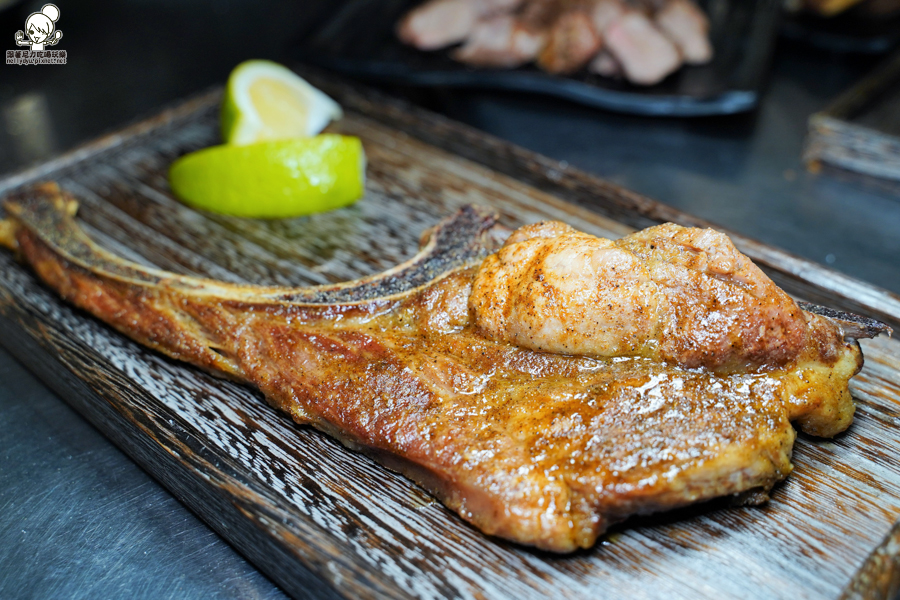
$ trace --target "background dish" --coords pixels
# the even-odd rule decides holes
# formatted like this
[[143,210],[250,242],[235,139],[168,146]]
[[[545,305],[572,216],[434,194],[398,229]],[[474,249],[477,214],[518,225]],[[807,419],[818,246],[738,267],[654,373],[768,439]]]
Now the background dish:
[[548,94],[591,106],[628,113],[649,115],[694,116],[737,113],[752,110],[758,103],[769,64],[780,17],[780,3],[775,0],[711,0],[700,3],[710,18],[710,37],[716,53],[708,65],[684,67],[657,85],[649,87],[636,86],[622,80],[606,78],[583,71],[567,77],[551,75],[531,66],[506,70],[470,68],[451,59],[447,50],[425,52],[406,46],[397,39],[394,28],[401,17],[421,0],[352,0],[303,35],[293,54],[298,60],[365,80],[419,86],[458,86],[488,88]]

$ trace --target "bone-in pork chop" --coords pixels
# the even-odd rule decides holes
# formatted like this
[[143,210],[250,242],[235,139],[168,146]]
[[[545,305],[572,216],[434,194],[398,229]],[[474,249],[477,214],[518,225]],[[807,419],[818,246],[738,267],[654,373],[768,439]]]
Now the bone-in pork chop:
[[75,203],[50,183],[6,200],[7,221],[0,221],[0,244],[15,248],[44,282],[68,300],[136,340],[167,355],[257,386],[273,406],[408,475],[484,532],[560,553],[588,547],[612,524],[630,515],[665,510],[717,497],[755,491],[758,498],[790,473],[795,420],[805,432],[831,436],[849,426],[854,408],[846,384],[863,364],[858,344],[843,335],[875,335],[886,327],[832,312],[827,318],[802,310],[719,233],[665,225],[609,242],[578,232],[558,222],[523,227],[508,238],[489,211],[469,206],[425,234],[419,255],[386,273],[347,284],[296,289],[237,285],[169,273],[127,262],[99,248],[84,235],[73,218]]

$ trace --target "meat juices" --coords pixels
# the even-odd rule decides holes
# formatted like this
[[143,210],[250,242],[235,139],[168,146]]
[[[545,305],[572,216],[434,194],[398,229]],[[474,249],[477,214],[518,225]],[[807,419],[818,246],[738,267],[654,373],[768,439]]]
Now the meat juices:
[[[74,202],[49,183],[6,200],[7,221],[0,221],[0,244],[15,248],[43,281],[67,300],[137,341],[177,359],[257,386],[274,407],[409,476],[483,532],[560,553],[591,546],[609,526],[632,515],[664,510],[731,494],[758,501],[792,470],[793,420],[804,432],[831,437],[850,425],[854,409],[847,382],[863,365],[858,343],[844,338],[841,322],[801,310],[719,232],[662,225],[610,242],[554,221],[517,229],[501,248],[505,233],[486,210],[469,206],[425,234],[418,256],[382,274],[345,284],[305,288],[248,286],[177,275],[131,263],[100,249],[86,237],[74,221]],[[871,320],[854,335],[875,335],[887,328]]]

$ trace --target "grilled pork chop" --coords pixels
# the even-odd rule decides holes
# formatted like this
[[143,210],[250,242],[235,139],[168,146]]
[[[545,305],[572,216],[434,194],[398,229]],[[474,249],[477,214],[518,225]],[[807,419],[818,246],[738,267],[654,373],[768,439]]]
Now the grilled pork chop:
[[257,386],[273,406],[408,475],[484,532],[559,553],[589,547],[610,525],[631,515],[669,509],[721,496],[756,492],[756,500],[790,473],[795,420],[804,431],[829,437],[849,426],[854,408],[846,385],[863,364],[858,344],[844,336],[876,336],[885,325],[832,311],[826,317],[801,309],[719,233],[668,225],[639,232],[615,242],[579,233],[558,222],[524,227],[510,236],[484,208],[468,207],[424,234],[419,255],[385,273],[346,284],[296,289],[237,285],[169,273],[127,262],[97,247],[74,222],[75,202],[47,183],[6,200],[7,221],[0,221],[0,243],[13,248],[59,295],[136,340],[177,359]]

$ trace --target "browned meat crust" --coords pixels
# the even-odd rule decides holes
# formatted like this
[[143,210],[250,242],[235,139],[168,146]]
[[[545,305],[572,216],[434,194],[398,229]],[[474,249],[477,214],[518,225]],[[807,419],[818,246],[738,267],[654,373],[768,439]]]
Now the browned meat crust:
[[[831,435],[849,426],[853,409],[846,382],[863,364],[857,344],[842,340],[840,329],[827,318],[801,313],[808,326],[794,359],[754,360],[753,366],[722,371],[684,367],[653,355],[589,357],[530,350],[484,334],[469,309],[469,298],[483,257],[495,249],[499,231],[488,213],[468,208],[426,235],[422,254],[386,274],[344,285],[299,289],[240,286],[180,276],[126,262],[99,249],[79,230],[57,189],[52,184],[22,194],[6,202],[18,251],[44,281],[65,298],[136,340],[173,357],[257,386],[274,406],[409,475],[434,492],[449,507],[487,533],[561,553],[592,545],[610,524],[634,514],[668,509],[711,498],[769,488],[791,472],[790,456],[795,434],[790,421],[815,434]],[[536,227],[550,241],[569,229],[560,223]],[[510,244],[534,238],[534,229],[513,235]],[[620,247],[657,238],[639,233]]]
[[550,73],[559,74],[573,73],[585,66],[600,49],[602,45],[602,37],[595,30],[589,14],[584,10],[572,10],[566,12],[559,17],[551,28],[545,44],[538,57],[537,61],[539,66]]
[[494,337],[537,350],[606,357],[635,355],[667,361],[689,368],[704,367],[721,371],[760,366],[781,366],[795,360],[808,343],[808,316],[722,234],[710,229],[683,228],[670,223],[640,231],[613,242],[576,231],[557,222],[526,226],[515,232],[499,252],[487,258],[479,272],[471,299],[478,325]]

